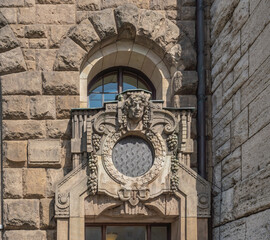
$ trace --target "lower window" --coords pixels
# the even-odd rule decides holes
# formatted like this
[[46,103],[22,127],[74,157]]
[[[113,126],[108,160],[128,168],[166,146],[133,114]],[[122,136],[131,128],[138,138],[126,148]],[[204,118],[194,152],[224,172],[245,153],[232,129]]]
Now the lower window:
[[170,240],[170,224],[148,224],[144,225],[136,224],[124,225],[105,224],[101,225],[86,225],[85,238],[87,240]]

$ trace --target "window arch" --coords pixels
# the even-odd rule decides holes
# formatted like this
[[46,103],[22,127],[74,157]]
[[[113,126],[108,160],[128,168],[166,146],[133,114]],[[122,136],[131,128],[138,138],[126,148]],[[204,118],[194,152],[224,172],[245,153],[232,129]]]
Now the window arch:
[[104,102],[114,101],[117,94],[127,90],[134,89],[143,89],[152,92],[152,98],[155,99],[156,91],[153,85],[149,79],[145,74],[138,70],[133,68],[127,67],[113,67],[105,70],[96,75],[90,82],[88,85],[88,107],[93,108],[98,108],[103,106]]

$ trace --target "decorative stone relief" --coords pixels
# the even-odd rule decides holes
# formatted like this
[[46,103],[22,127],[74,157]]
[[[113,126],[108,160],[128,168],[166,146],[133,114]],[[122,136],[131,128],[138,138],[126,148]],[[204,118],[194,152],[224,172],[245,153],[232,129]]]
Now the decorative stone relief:
[[55,210],[55,214],[56,214],[58,218],[64,218],[69,216],[69,212],[70,198],[69,193],[59,193],[57,197],[58,197],[56,201]]

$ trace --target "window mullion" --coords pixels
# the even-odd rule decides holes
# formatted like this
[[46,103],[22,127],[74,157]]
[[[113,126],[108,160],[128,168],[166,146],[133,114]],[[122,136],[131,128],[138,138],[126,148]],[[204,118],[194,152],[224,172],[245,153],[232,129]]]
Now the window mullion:
[[120,94],[123,90],[123,69],[120,67],[118,71],[118,79],[117,77],[118,83],[118,91]]

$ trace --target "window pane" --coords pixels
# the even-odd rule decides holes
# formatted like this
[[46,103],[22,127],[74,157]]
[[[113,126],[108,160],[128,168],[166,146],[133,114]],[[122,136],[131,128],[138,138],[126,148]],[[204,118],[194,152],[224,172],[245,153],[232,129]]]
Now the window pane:
[[139,81],[138,82],[138,88],[140,89],[149,90],[145,84],[143,82]]
[[151,229],[151,239],[158,240],[167,240],[167,227],[165,226],[152,226]]
[[113,101],[115,101],[115,98],[117,94],[115,93],[111,93],[113,94],[104,94],[104,102]]
[[101,227],[86,227],[85,230],[85,239],[88,240],[102,240],[102,234]]
[[95,83],[91,88],[89,91],[90,93],[93,92],[102,92],[103,91],[102,88],[102,79],[101,79]]
[[146,240],[146,227],[142,226],[109,226],[107,227],[106,236],[106,240]]
[[117,73],[114,73],[109,75],[105,77],[104,78],[104,92],[111,92],[109,93],[113,92],[116,93],[118,92],[117,79]]
[[90,106],[88,107],[92,108],[95,108],[102,107],[103,104],[102,99],[102,94],[91,93],[89,96],[89,102]]
[[137,79],[132,76],[128,75],[125,75],[124,73],[123,78],[123,91],[125,91],[131,89],[137,89]]

